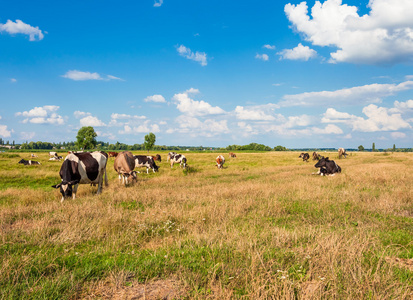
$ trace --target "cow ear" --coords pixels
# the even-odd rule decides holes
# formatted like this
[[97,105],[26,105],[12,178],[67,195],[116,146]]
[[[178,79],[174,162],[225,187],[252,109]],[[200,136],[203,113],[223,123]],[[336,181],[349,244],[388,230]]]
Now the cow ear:
[[325,157],[326,160],[330,159],[328,158],[330,157]]
[[55,185],[53,185],[52,188],[56,188],[56,189],[60,187],[61,185],[61,183]]

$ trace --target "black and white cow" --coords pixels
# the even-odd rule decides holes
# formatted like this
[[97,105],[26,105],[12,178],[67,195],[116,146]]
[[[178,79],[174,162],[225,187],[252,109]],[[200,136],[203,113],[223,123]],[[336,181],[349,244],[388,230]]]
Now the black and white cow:
[[26,165],[40,165],[40,162],[36,161],[22,159],[17,163],[21,164]]
[[61,203],[67,197],[71,197],[75,199],[79,184],[98,184],[97,194],[101,193],[103,182],[103,178],[105,175],[105,184],[108,185],[106,173],[106,168],[108,157],[107,153],[100,151],[91,152],[75,153],[67,155],[60,169],[59,174],[61,178],[61,183],[60,183],[51,187],[55,188],[59,188],[62,195]]
[[135,156],[135,167],[146,167],[147,169],[147,174],[149,173],[149,169],[152,169],[154,173],[157,171],[158,171],[159,167],[156,165],[152,156],[138,155]]
[[167,161],[170,161],[171,158],[177,154],[176,152],[169,152],[167,156]]
[[49,156],[52,157],[57,157],[58,156],[57,152],[49,152]]
[[338,166],[333,160],[329,160],[329,158],[327,157],[325,158],[321,158],[315,165],[316,168],[320,168],[320,170],[316,173],[314,173],[312,174],[324,176],[329,175],[333,176],[336,173],[341,173],[341,167]]
[[59,161],[63,159],[63,157],[61,156],[52,156],[54,157],[50,157],[49,160],[50,161]]
[[308,153],[301,153],[299,157],[300,158],[304,159],[302,160],[308,162],[308,160],[310,157]]
[[185,156],[181,154],[174,154],[170,159],[170,161],[171,169],[175,163],[180,163],[180,166],[184,168],[186,168],[187,162],[187,160]]

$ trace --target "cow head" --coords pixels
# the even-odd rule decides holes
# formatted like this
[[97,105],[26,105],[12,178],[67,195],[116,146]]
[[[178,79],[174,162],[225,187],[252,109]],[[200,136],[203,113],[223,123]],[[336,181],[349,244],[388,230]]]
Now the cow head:
[[328,162],[329,158],[327,156],[326,158],[322,157],[315,165],[316,168],[320,168],[325,167],[327,162]]
[[155,159],[159,161],[160,163],[161,161],[161,156],[158,154],[156,154]]
[[23,164],[27,161],[23,159],[22,159],[17,163],[19,164]]
[[73,185],[75,185],[79,183],[78,179],[73,181],[67,182],[68,181],[63,181],[60,183],[56,185],[54,185],[51,187],[58,189],[56,188],[60,188],[60,191],[62,195],[62,202],[65,198],[72,197],[73,193]]
[[186,168],[187,159],[185,157],[182,159],[183,167],[184,168]]

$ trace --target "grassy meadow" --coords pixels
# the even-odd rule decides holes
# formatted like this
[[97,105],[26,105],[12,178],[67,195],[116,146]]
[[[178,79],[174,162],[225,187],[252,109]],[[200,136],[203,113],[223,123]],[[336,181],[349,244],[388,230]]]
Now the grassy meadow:
[[[127,187],[121,186],[113,167],[114,158],[109,158],[107,169],[109,184],[99,196],[95,195],[97,187],[79,185],[77,199],[60,202],[60,192],[50,187],[60,181],[58,173],[62,162],[48,161],[48,153],[38,153],[40,166],[24,166],[16,163],[22,158],[29,159],[29,153],[0,153],[0,299],[140,299],[146,293],[146,299],[269,299],[413,299],[413,153],[352,153],[345,159],[338,159],[337,153],[323,153],[342,167],[342,174],[324,177],[313,175],[315,161],[303,162],[296,152],[237,153],[237,158],[230,159],[228,153],[192,153],[187,152],[189,169],[170,168],[163,152],[159,172],[146,174],[146,169],[141,169],[137,183]],[[222,171],[214,167],[217,154],[223,154],[227,160]]]

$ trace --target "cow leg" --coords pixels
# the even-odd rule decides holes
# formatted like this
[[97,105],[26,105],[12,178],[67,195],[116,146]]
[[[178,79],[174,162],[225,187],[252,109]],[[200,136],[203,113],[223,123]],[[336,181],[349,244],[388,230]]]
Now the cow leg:
[[62,197],[61,202],[62,204],[65,199],[62,195]]
[[97,194],[100,194],[102,190],[103,180],[103,174],[101,171],[98,176],[98,187]]
[[72,195],[72,199],[75,199],[76,197],[76,195],[79,184],[75,184],[74,186],[73,184],[72,190],[73,188]]

